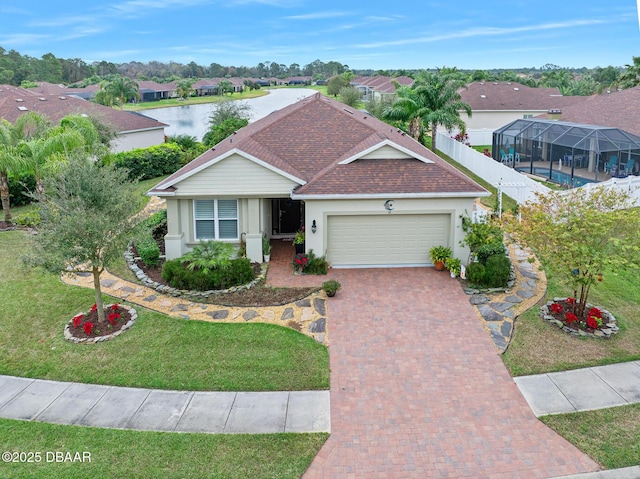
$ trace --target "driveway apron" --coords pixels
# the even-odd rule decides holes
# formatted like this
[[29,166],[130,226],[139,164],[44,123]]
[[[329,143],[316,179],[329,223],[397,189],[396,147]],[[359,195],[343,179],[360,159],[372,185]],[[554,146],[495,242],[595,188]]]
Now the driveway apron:
[[328,478],[545,478],[599,470],[598,465],[576,448],[536,419],[502,362],[491,340],[457,281],[431,268],[333,270],[343,288],[329,303],[332,434],[303,477],[307,479]]

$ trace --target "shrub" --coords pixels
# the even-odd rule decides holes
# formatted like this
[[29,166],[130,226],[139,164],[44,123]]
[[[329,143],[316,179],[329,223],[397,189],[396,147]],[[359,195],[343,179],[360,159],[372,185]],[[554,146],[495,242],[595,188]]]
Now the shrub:
[[487,287],[502,287],[506,286],[509,279],[511,263],[508,257],[503,254],[498,254],[491,256],[487,260],[486,259],[484,281]]
[[496,242],[485,244],[479,247],[476,252],[477,258],[479,262],[485,264],[488,258],[494,255],[505,255],[505,249],[504,245],[501,240],[500,242]]
[[327,274],[328,268],[328,263],[325,256],[317,257],[311,249],[308,254],[308,261],[306,266],[303,271],[308,274],[313,274],[320,275]]
[[211,270],[207,273],[199,269],[189,269],[188,264],[184,264],[182,258],[166,261],[163,265],[162,276],[170,285],[178,289],[202,291],[220,289],[224,289],[248,283],[254,279],[254,273],[250,261],[246,258],[240,258],[232,260],[227,268],[223,269],[215,269]]
[[157,243],[153,238],[150,237],[136,244],[136,247],[141,260],[148,266],[155,267],[159,263],[161,253],[160,248]]
[[153,238],[156,242],[162,241],[167,233],[167,214],[166,209],[157,212],[153,214],[145,221],[144,226],[148,228]]
[[10,204],[12,208],[26,205],[31,203],[33,200],[29,193],[35,191],[35,175],[28,173],[11,176],[9,178],[9,186]]
[[466,272],[467,278],[470,283],[474,285],[482,286],[484,284],[485,272],[485,266],[481,263],[475,262],[470,264],[467,268]]
[[13,220],[17,225],[33,228],[38,227],[41,223],[41,217],[38,209],[33,209],[33,210],[20,214],[14,217]]
[[182,149],[176,143],[164,143],[166,144],[157,145],[146,148],[135,149],[130,151],[117,153],[111,156],[109,160],[116,168],[123,168],[128,169],[130,180],[145,180],[172,173],[179,169],[182,165],[183,155]]

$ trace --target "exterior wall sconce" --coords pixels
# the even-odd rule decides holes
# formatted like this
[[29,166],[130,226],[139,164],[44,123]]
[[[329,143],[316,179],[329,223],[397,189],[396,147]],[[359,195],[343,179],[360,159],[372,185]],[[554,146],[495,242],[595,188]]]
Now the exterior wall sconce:
[[315,234],[317,230],[316,220],[315,219],[312,221],[311,232]]

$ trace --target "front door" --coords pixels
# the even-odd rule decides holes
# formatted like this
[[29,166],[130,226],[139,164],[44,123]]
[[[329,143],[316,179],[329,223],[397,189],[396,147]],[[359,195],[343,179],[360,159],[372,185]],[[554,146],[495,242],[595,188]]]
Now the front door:
[[272,213],[273,222],[272,226],[274,235],[292,235],[299,229],[303,222],[304,212],[304,207],[302,202],[298,200],[284,199],[274,199],[272,202]]

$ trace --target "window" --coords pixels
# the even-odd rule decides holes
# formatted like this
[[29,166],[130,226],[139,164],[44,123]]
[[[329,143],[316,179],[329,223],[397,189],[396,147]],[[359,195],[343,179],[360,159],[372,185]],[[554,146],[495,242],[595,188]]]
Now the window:
[[214,200],[194,200],[195,232],[195,238],[198,240],[233,240],[238,238],[238,205],[236,199],[216,199]]

